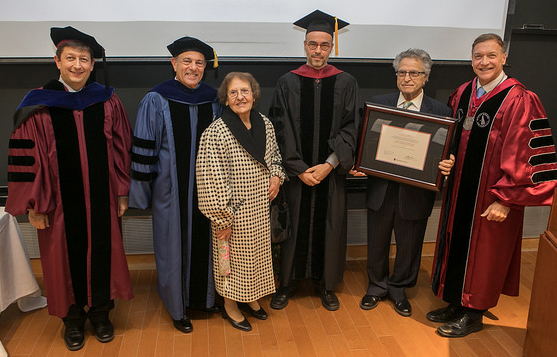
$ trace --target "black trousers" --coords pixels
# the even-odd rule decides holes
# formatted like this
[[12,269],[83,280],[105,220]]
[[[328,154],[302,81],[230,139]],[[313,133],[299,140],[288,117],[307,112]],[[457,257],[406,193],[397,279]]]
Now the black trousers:
[[110,310],[114,308],[114,302],[115,301],[111,300],[107,303],[102,305],[90,307],[88,311],[85,311],[83,306],[79,306],[75,304],[71,305],[66,316],[62,319],[66,327],[83,327],[87,318],[93,323],[100,321],[104,321],[108,319],[109,314]]
[[[410,220],[402,218],[399,207],[398,198],[398,184],[389,184],[383,203],[378,211],[368,210],[368,251],[367,262],[368,284],[367,294],[383,297],[388,296],[396,301],[400,301],[406,298],[405,288],[415,286],[420,267],[422,246],[428,219]],[[394,229],[397,250],[392,274],[389,276],[389,253],[392,233]]]

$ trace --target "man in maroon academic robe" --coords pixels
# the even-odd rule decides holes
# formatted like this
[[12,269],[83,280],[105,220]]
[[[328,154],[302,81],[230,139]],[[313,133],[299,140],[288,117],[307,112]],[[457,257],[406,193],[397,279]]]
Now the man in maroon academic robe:
[[129,180],[131,133],[128,118],[121,103],[113,89],[96,83],[88,83],[94,64],[94,58],[104,57],[104,50],[94,38],[70,27],[51,29],[51,37],[57,47],[55,61],[60,73],[60,78],[28,93],[19,107],[14,117],[16,127],[10,139],[9,149],[8,194],[6,210],[14,215],[28,214],[30,223],[37,228],[49,313],[62,318],[65,325],[64,341],[69,350],[78,350],[84,345],[84,324],[87,317],[92,323],[96,338],[101,342],[110,342],[115,334],[108,315],[115,298],[131,299],[133,295],[129,273],[123,248],[119,218],[126,211]]
[[429,312],[426,317],[431,321],[445,323],[436,330],[441,335],[447,337],[461,337],[483,329],[482,315],[488,309],[496,306],[500,294],[518,296],[524,205],[550,205],[557,178],[555,149],[547,116],[537,96],[515,79],[507,77],[503,70],[506,59],[506,45],[497,34],[484,34],[477,38],[472,47],[472,66],[477,77],[459,87],[450,98],[450,104],[456,117],[460,119],[457,129],[455,146],[458,150],[453,173],[450,177],[444,201],[432,277],[432,287],[435,294],[450,304],[447,307]]

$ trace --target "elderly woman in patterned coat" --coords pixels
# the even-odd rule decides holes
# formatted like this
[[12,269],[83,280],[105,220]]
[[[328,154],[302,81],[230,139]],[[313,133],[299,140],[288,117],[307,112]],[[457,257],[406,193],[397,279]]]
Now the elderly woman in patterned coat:
[[[251,331],[251,325],[239,310],[241,308],[256,318],[263,320],[269,317],[256,300],[275,292],[272,264],[269,211],[270,203],[277,195],[285,176],[273,126],[269,120],[252,108],[260,95],[260,87],[250,73],[231,72],[226,76],[218,91],[218,99],[226,106],[221,117],[210,125],[201,136],[196,166],[199,203],[199,210],[211,220],[213,240],[213,266],[216,290],[224,299],[223,318],[227,319],[233,327],[245,331]],[[223,269],[219,248],[221,252],[228,249],[230,270]]]

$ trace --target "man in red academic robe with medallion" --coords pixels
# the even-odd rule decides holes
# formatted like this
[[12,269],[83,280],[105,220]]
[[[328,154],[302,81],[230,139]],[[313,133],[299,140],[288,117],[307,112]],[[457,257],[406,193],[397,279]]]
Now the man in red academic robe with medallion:
[[441,335],[447,337],[461,337],[483,329],[482,317],[485,311],[497,305],[500,294],[517,296],[519,287],[522,230],[525,206],[551,204],[557,177],[556,154],[548,119],[540,100],[517,80],[506,75],[503,69],[507,57],[505,44],[497,34],[485,34],[478,37],[472,45],[472,66],[477,78],[460,86],[451,96],[449,103],[458,122],[455,138],[456,160],[445,193],[432,276],[432,287],[435,294],[450,304],[446,307],[429,312],[426,317],[431,321],[445,323],[436,330]]

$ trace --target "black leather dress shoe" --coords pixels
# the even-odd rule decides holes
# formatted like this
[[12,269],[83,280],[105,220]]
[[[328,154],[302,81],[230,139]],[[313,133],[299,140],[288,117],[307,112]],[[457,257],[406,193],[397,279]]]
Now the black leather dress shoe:
[[411,305],[408,300],[409,299],[404,299],[400,301],[394,301],[394,310],[400,315],[406,317],[408,317],[412,315],[412,310]]
[[297,287],[292,285],[290,286],[282,287],[278,289],[276,293],[272,298],[270,304],[271,308],[279,310],[282,309],[287,306],[289,299],[294,295],[296,288]]
[[448,337],[463,337],[468,335],[471,333],[479,331],[483,329],[482,314],[472,314],[466,311],[461,317],[454,320],[446,323],[438,328],[437,331],[441,336]]
[[330,311],[335,311],[339,309],[339,302],[337,297],[333,291],[330,291],[326,290],[316,287],[315,289],[316,295],[320,297],[322,302],[323,307]]
[[85,339],[84,338],[84,327],[65,327],[64,340],[66,346],[68,350],[72,351],[76,351],[82,348],[84,344]]
[[94,330],[94,334],[98,341],[105,343],[112,341],[114,337],[114,328],[109,319],[93,322],[92,322]]
[[184,333],[188,333],[192,332],[193,328],[193,326],[189,318],[185,317],[180,320],[174,320],[173,318],[173,326],[178,330]]
[[454,320],[458,318],[465,312],[463,306],[452,304],[450,304],[446,307],[442,308],[431,311],[426,314],[427,319],[433,322],[446,323]]
[[259,310],[257,310],[257,311],[253,309],[246,303],[239,303],[239,308],[251,314],[251,315],[257,319],[261,320],[265,320],[268,318],[268,314],[266,312],[261,306]]
[[362,299],[360,304],[360,308],[364,310],[370,310],[375,308],[381,300],[382,298],[378,296],[372,295],[367,295],[366,293]]
[[227,313],[225,308],[223,308],[222,313],[222,318],[228,320],[233,327],[239,330],[248,332],[252,330],[252,326],[246,318],[244,318],[244,320],[240,322],[238,322],[232,319]]

